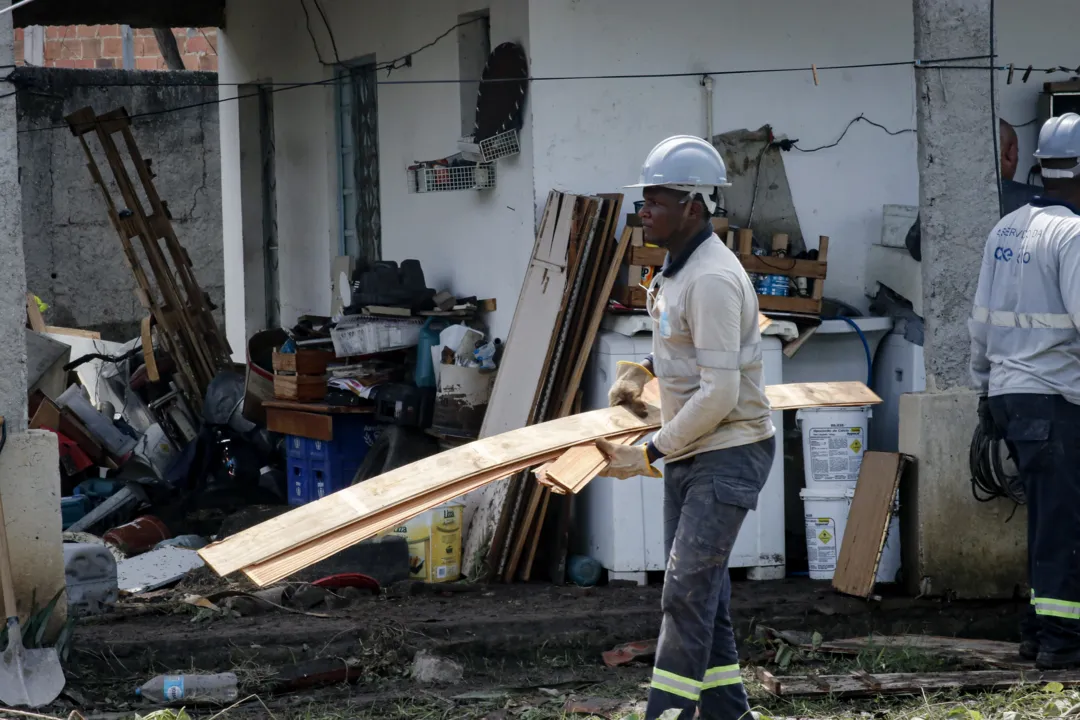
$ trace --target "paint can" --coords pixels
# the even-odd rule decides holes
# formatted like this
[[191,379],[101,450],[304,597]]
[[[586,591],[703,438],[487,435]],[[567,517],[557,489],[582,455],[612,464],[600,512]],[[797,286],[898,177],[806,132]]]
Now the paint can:
[[172,537],[168,527],[158,517],[146,515],[108,531],[102,538],[106,544],[115,546],[128,557],[135,556],[153,549],[157,544]]
[[[854,488],[839,488],[833,489],[808,488],[800,491],[800,497],[804,503],[805,528],[810,578],[817,580],[831,580],[835,573],[852,500],[854,495]],[[901,567],[901,555],[899,525],[899,499],[894,499],[893,512],[875,578],[877,583],[893,583],[898,581]]]
[[801,430],[805,479],[806,488],[813,488],[825,484],[842,483],[853,487],[858,479],[868,434],[868,423],[872,414],[871,405],[857,407],[835,408],[809,408],[798,410],[796,420]]

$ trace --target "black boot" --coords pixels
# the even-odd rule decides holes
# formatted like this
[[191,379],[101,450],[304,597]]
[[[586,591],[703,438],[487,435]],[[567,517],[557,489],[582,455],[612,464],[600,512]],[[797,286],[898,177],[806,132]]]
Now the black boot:
[[1041,670],[1066,670],[1080,668],[1080,649],[1074,649],[1076,650],[1062,651],[1052,653],[1044,652],[1039,652],[1036,661],[1036,667]]
[[1037,641],[1031,640],[1023,640],[1019,646],[1019,655],[1023,660],[1030,661],[1036,661],[1039,651],[1039,645]]

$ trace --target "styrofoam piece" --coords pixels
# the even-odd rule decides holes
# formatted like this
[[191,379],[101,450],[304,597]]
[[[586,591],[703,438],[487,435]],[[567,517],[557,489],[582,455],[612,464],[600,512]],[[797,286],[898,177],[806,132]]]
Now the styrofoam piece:
[[77,617],[104,613],[118,601],[118,581],[117,564],[111,552],[103,544],[89,543],[64,543],[63,548],[67,599],[70,614]]
[[119,590],[131,593],[148,592],[165,586],[178,580],[192,570],[202,567],[204,563],[195,550],[173,547],[164,547],[121,561],[117,566]]

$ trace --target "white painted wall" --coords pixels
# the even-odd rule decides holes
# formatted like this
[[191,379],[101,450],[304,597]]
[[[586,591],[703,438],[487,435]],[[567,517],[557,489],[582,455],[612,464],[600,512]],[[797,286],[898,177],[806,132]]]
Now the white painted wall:
[[[415,56],[413,66],[380,76],[379,101],[382,242],[385,260],[416,258],[422,262],[430,286],[460,294],[497,298],[501,309],[490,318],[494,334],[506,338],[533,241],[533,172],[528,117],[520,157],[499,162],[499,187],[491,193],[464,192],[409,195],[404,168],[415,160],[430,160],[454,154],[461,128],[459,88],[455,83],[395,84],[414,80],[458,80],[457,31]],[[330,297],[329,261],[339,253],[336,136],[333,88],[329,85],[277,92],[274,99],[282,324],[289,325],[302,313],[328,314]],[[456,24],[458,14],[490,7],[492,47],[506,41],[528,42],[528,0],[407,0],[395,3],[358,3],[351,0],[323,0],[342,61],[373,55],[377,62],[391,60],[425,45]],[[318,62],[299,2],[292,0],[231,0],[219,50],[221,83],[300,82],[330,77],[330,70]],[[228,337],[238,354],[255,328],[245,325],[242,290],[235,281],[262,283],[261,277],[244,277],[238,114],[227,102],[221,112],[226,274],[231,285],[226,301]],[[331,44],[314,6],[309,6],[312,27],[325,60],[334,59]]]
[[[996,0],[997,14],[996,22],[999,62],[1003,66],[1012,63],[1025,68],[1030,64],[1039,67],[1076,66],[1075,32],[1080,22],[1080,5],[1069,0]],[[1002,72],[997,75],[999,94],[999,114],[1006,120],[1017,125],[1033,120],[1037,114],[1037,99],[1045,82],[1060,82],[1069,80],[1073,73],[1055,73],[1033,72],[1027,84],[1021,83],[1022,71],[1016,71],[1012,85],[1005,85],[1006,76]],[[1035,162],[1032,156],[1036,146],[1040,127],[1038,123],[1017,129],[1019,141],[1019,163],[1016,180],[1024,183],[1028,169]]]
[[[912,4],[895,0],[836,0],[827,4],[788,0],[715,0],[671,0],[661,6],[644,0],[530,0],[530,20],[534,76],[678,73],[910,60],[913,52]],[[573,191],[609,192],[636,181],[644,156],[661,138],[680,133],[704,135],[705,116],[700,76],[680,78],[534,82],[533,109],[537,200],[552,186]],[[860,122],[837,148],[808,155],[792,152],[784,160],[802,230],[811,247],[819,235],[831,236],[830,270],[825,293],[864,308],[863,279],[867,245],[880,236],[883,203],[918,204],[915,135],[892,136]],[[819,72],[820,86],[815,87],[810,72],[715,77],[714,132],[772,125],[776,133],[799,139],[806,148],[834,142],[849,121],[862,113],[893,130],[915,127],[914,82],[911,67]],[[753,174],[734,177],[733,182],[750,182]]]

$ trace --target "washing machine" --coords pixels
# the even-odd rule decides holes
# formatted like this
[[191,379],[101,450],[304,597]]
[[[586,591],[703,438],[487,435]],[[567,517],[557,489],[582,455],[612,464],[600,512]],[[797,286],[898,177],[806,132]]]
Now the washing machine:
[[925,392],[926,382],[923,347],[907,340],[902,332],[895,332],[885,337],[878,349],[874,361],[874,391],[882,398],[882,403],[873,408],[873,417],[869,428],[868,449],[885,452],[897,452],[899,441],[899,413],[900,395],[907,393]]
[[[578,552],[593,557],[607,570],[611,579],[635,581],[644,585],[647,572],[664,570],[666,563],[663,532],[663,480],[639,476],[625,480],[597,476],[578,496],[575,512]],[[785,577],[784,496],[784,477],[782,431],[782,412],[773,412],[773,422],[777,429],[777,449],[770,475],[759,497],[757,510],[747,515],[731,554],[730,567],[747,569],[749,579],[779,579]],[[583,400],[585,409],[600,409],[608,406],[607,394],[619,361],[641,362],[652,348],[651,332],[639,332],[629,336],[612,330],[599,333],[590,361]],[[762,340],[765,383],[770,385],[782,383],[782,347],[778,338],[765,336]]]

